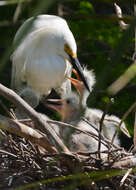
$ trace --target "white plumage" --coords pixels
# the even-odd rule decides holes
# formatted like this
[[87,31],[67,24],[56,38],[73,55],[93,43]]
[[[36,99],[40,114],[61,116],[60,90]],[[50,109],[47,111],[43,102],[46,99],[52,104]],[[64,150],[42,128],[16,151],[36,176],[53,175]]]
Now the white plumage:
[[[12,56],[12,78],[11,85],[13,89],[23,97],[25,93],[25,89],[27,88],[27,94],[29,90],[31,91],[38,101],[43,95],[48,95],[52,88],[57,89],[61,94],[66,93],[71,90],[70,82],[66,78],[67,76],[71,76],[71,66],[70,61],[74,65],[81,76],[84,82],[84,77],[82,73],[82,69],[76,57],[77,48],[75,40],[72,33],[69,28],[65,20],[57,16],[49,15],[39,15],[34,21],[30,29],[21,41],[19,45],[14,52]],[[30,18],[22,25],[16,34],[14,41],[14,44],[17,44],[23,30],[32,22],[33,18]],[[86,80],[85,85],[87,86]]]
[[[82,120],[82,116],[86,117],[90,123],[96,127],[99,130],[100,122],[103,113],[102,111],[98,109],[88,108],[86,103],[88,98],[89,94],[86,90],[82,81],[70,78],[71,81],[75,86],[80,94],[80,97],[73,93],[71,93],[62,99],[62,100],[55,101],[61,105],[50,105],[50,107],[54,108],[61,113],[62,119],[64,121],[68,123],[74,124],[79,129],[92,132],[97,135],[98,135],[97,131],[89,125],[89,124]],[[98,150],[98,141],[91,137],[83,133],[80,133],[76,131],[71,131],[71,129],[67,128],[62,128],[60,132],[64,140],[64,141],[68,142],[71,151],[85,151],[89,152],[89,151],[93,152]],[[117,117],[113,115],[110,115],[112,116],[106,114],[105,118],[103,122],[103,126],[102,133],[105,137],[111,141],[112,138],[121,120]],[[95,85],[95,76],[93,72],[85,69],[84,71],[84,75],[86,78],[88,82],[90,90],[91,88],[92,90],[94,83]],[[114,140],[114,144],[118,146],[120,146],[120,140],[118,136],[119,135],[116,135]],[[101,147],[101,151],[107,150],[107,147],[102,144]],[[126,127],[124,123],[122,123],[122,128],[127,131]],[[106,154],[102,154],[103,158]]]

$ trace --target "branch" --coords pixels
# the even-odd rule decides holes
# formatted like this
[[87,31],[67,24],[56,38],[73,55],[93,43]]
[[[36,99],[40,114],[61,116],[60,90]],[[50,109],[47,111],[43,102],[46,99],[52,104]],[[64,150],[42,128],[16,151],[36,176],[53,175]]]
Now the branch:
[[112,95],[115,95],[128,84],[128,81],[129,83],[131,79],[132,80],[136,75],[136,59],[133,64],[126,70],[124,74],[123,74],[114,82],[108,87],[107,92]]
[[[117,128],[112,138],[111,142],[112,144],[114,140],[116,135],[117,135],[118,131],[120,128],[122,124],[127,117],[132,111],[136,106],[136,102],[134,102],[131,107],[126,111],[128,112],[125,112],[125,113],[122,118],[122,119]],[[123,128],[123,130],[124,130],[124,129]]]
[[112,168],[118,168],[119,169],[132,167],[136,167],[136,157],[134,156],[128,156],[130,157],[125,157],[120,160],[119,161],[114,163],[112,166]]
[[134,126],[134,135],[133,139],[134,149],[136,149],[136,111],[135,113]]
[[110,106],[114,101],[114,100],[112,97],[109,102],[106,106],[106,109],[104,111],[100,120],[99,131],[99,136],[98,149],[98,157],[101,158],[100,149],[101,151],[101,135],[103,127],[103,123],[106,115],[108,111]]
[[120,7],[115,3],[114,4],[115,9],[118,19],[119,17],[119,24],[121,28],[121,29],[125,30],[129,28],[129,24],[126,24],[123,20],[122,11]]
[[[70,124],[65,123],[58,121],[51,120],[47,120],[47,123],[54,124],[55,124],[61,127],[68,127],[74,129],[76,131],[82,132],[83,133],[93,138],[98,141],[99,141],[99,136],[98,137],[97,132],[99,134],[99,131],[94,124],[92,125],[87,119],[83,118],[83,120],[89,124],[89,125],[95,129],[97,133],[91,131],[86,131],[74,126]],[[110,146],[117,149],[120,148],[116,145],[115,145],[112,143],[106,138],[105,137],[102,133],[101,136],[101,142],[104,146],[108,148]]]
[[58,150],[61,150],[65,152],[70,153],[70,152],[67,147],[66,147],[58,136],[55,132],[40,116],[34,109],[23,100],[20,96],[16,94],[13,90],[9,89],[1,84],[0,85],[0,95],[1,95],[6,98],[10,101],[17,107],[22,111],[26,113],[36,124],[36,127],[42,132],[47,134],[48,138],[50,138],[54,141],[57,146]]
[[51,145],[50,144],[50,143],[45,135],[43,135],[30,127],[28,127],[28,126],[21,123],[16,120],[13,120],[1,115],[0,116],[0,128],[3,130],[5,130],[11,133],[19,136],[29,140],[33,143],[37,144],[44,148],[51,153],[57,153],[57,151],[55,147]]

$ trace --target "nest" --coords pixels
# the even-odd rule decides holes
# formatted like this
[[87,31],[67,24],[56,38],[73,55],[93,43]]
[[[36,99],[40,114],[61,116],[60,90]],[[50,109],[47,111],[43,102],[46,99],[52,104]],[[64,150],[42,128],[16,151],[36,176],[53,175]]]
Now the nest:
[[[1,85],[0,86],[0,93],[27,114],[29,118],[26,120],[17,120],[7,109],[1,102],[1,104],[9,115],[9,117],[7,117],[0,115],[1,140],[0,155],[0,168],[1,178],[0,189],[44,189],[48,190],[65,189],[83,190],[112,189],[136,189],[135,173],[136,159],[134,152],[126,152],[123,148],[114,146],[114,144],[104,139],[98,134],[99,147],[103,141],[109,147],[105,152],[106,158],[101,158],[100,146],[96,152],[71,152],[55,134],[53,130],[48,126],[50,122],[54,122],[63,125],[63,124],[55,121],[45,122],[36,111],[35,111],[14,92]],[[51,143],[53,139],[55,143]]]

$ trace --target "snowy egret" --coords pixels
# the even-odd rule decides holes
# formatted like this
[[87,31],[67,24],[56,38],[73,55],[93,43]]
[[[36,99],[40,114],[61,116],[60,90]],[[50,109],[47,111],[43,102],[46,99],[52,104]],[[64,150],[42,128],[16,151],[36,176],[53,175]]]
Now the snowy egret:
[[[68,26],[66,21],[58,16],[48,15],[41,15],[37,16],[28,32],[23,38],[11,57],[12,59],[12,76],[11,87],[18,93],[23,97],[25,97],[27,102],[26,90],[28,94],[32,93],[33,98],[35,101],[33,106],[39,102],[40,98],[44,95],[48,95],[52,89],[56,89],[59,93],[64,94],[71,90],[71,85],[67,78],[71,76],[71,67],[75,68],[86,87],[88,91],[90,90],[86,80],[83,74],[82,69],[77,57],[77,49],[75,40],[73,35]],[[17,44],[22,32],[32,22],[33,18],[30,18],[20,27],[15,36],[14,44]]]

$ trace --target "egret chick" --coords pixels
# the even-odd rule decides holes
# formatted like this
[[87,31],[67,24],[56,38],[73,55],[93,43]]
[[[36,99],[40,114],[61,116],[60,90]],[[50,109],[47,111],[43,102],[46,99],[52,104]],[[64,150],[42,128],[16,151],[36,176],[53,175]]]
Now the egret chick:
[[[99,126],[100,121],[103,114],[103,111],[99,110],[100,109],[88,108],[87,105],[87,101],[89,94],[79,76],[78,75],[78,74],[75,70],[74,72],[76,75],[77,79],[69,78],[69,79],[75,87],[79,93],[80,97],[80,104],[84,107],[86,107],[84,117],[86,117],[93,125],[93,123],[98,126]],[[115,132],[118,126],[121,121],[118,117],[114,115],[110,115],[106,114],[103,123],[105,127],[104,128],[104,135],[110,140],[112,139],[113,135]],[[90,88],[91,88],[92,82],[94,77],[93,74],[86,70],[84,70],[84,75],[87,81]],[[128,131],[124,122],[123,122],[120,127],[120,128],[124,134],[128,136],[129,138],[131,137]],[[120,145],[120,141],[117,135],[114,142],[116,145]]]
[[36,17],[33,23],[32,22],[34,18],[33,17],[24,22],[15,35],[14,44],[17,44],[23,31],[31,24],[32,26],[27,33],[20,42],[18,46],[15,50],[12,56],[12,76],[11,87],[19,94],[26,97],[27,102],[27,97],[21,93],[27,92],[23,89],[27,88],[34,92],[36,99],[36,104],[44,95],[48,95],[52,89],[56,89],[61,94],[65,94],[71,90],[71,85],[67,78],[71,76],[71,71],[72,65],[78,73],[83,82],[88,90],[90,90],[86,80],[83,74],[82,68],[78,60],[77,55],[77,48],[75,40],[73,35],[68,26],[66,21],[58,16],[48,15],[40,15]]
[[[51,99],[47,101],[47,106],[52,108],[59,112],[60,113],[62,117],[62,121],[67,123],[72,124],[78,128],[79,129],[84,131],[93,133],[98,135],[96,131],[90,125],[83,121],[81,117],[84,116],[85,109],[81,107],[80,106],[80,100],[78,95],[72,92],[64,98],[66,99],[61,99],[55,100]],[[60,130],[60,134],[63,140],[68,146],[71,151],[76,152],[78,151],[91,152],[97,151],[98,147],[98,141],[92,137],[85,134],[76,130],[74,130],[68,127],[61,127]],[[101,151],[107,150],[107,149],[102,143],[101,147]]]

